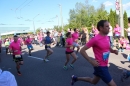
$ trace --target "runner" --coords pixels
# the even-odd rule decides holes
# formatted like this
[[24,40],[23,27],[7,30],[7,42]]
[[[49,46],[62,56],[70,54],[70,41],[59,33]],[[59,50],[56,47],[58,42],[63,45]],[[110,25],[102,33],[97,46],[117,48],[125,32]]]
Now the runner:
[[30,36],[27,36],[26,42],[28,50],[29,50],[29,54],[31,57],[31,52],[33,49],[33,45],[32,47]]
[[13,58],[16,63],[16,67],[18,75],[21,75],[20,69],[20,65],[24,64],[23,63],[23,59],[21,53],[21,48],[22,50],[20,43],[18,41],[18,36],[16,34],[14,37],[14,42],[11,43],[9,47],[11,52],[13,53]]
[[10,72],[8,71],[3,71],[1,68],[0,70],[0,86],[18,86],[14,75]]
[[[118,52],[117,50],[113,50],[110,46],[110,41],[108,36],[107,35],[109,32],[109,24],[107,20],[100,20],[97,25],[98,31],[99,29],[99,34],[93,38],[82,48],[80,52],[85,59],[93,65],[94,69],[94,75],[96,75],[92,78],[88,77],[77,77],[73,75],[72,76],[72,80],[71,84],[73,85],[76,81],[84,81],[88,82],[92,84],[97,84],[100,79],[101,79],[109,86],[116,86],[116,85],[112,78],[111,79],[111,75],[109,73],[108,68],[107,64],[108,66],[108,60],[110,52],[113,53],[115,53],[117,56]],[[91,46],[93,49],[94,54],[95,56],[95,60],[92,60],[88,55],[86,52],[86,50],[88,50]]]
[[[10,44],[9,39],[6,39],[5,43],[6,53],[7,55],[9,51],[9,46]],[[11,54],[11,53],[10,52],[10,54]]]
[[46,62],[50,61],[48,60],[49,56],[53,53],[53,49],[52,51],[51,46],[52,40],[50,36],[50,32],[47,32],[47,35],[44,40],[45,48],[47,52],[46,57],[45,55],[44,61]]
[[[74,45],[73,50],[75,49],[76,46],[77,48],[76,54],[78,54],[80,47],[78,43],[79,34],[77,29],[75,27],[74,32],[72,35],[73,41],[73,47]],[[77,55],[77,57],[78,57],[78,56]]]
[[68,63],[70,58],[70,54],[73,58],[73,61],[71,62],[70,67],[74,68],[73,64],[76,60],[76,58],[77,60],[76,55],[73,49],[73,41],[72,37],[71,32],[69,32],[66,34],[66,38],[67,37],[65,46],[66,48],[66,53],[65,51],[66,55],[66,60],[65,64],[63,68],[66,70],[68,69],[67,66]]

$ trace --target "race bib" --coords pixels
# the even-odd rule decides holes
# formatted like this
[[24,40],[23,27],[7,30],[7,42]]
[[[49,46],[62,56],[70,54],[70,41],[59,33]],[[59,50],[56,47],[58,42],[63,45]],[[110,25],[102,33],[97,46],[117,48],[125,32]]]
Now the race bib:
[[15,58],[21,58],[21,55],[15,55]]
[[7,49],[9,46],[10,45],[6,45]]
[[47,46],[50,46],[50,44],[47,44]]
[[110,52],[104,52],[103,55],[103,59],[104,61],[108,60]]
[[73,50],[73,46],[71,46],[70,49]]

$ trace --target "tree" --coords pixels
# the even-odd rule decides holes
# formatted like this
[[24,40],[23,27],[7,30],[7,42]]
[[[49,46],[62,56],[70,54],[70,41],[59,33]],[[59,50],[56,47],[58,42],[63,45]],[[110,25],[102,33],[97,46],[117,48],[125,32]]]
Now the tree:
[[36,30],[36,34],[39,33],[41,28],[37,28]]
[[[128,19],[126,11],[125,11],[123,16],[124,22],[124,28],[128,28]],[[125,30],[124,32],[125,38],[127,36],[127,32]]]
[[128,28],[128,19],[126,11],[125,11],[123,16],[124,22],[124,28]]
[[33,32],[28,32],[28,34],[33,34]]
[[114,25],[118,24],[118,21],[119,15],[116,14],[116,11],[113,11],[114,21]]
[[114,23],[114,14],[111,8],[110,11],[108,19],[112,27],[114,28],[115,24]]

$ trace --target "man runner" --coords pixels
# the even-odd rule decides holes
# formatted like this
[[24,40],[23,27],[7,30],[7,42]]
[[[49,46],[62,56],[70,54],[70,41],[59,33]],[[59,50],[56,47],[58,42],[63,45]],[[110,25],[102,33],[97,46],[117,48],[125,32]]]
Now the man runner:
[[33,45],[32,47],[30,36],[27,36],[26,42],[28,50],[29,50],[29,54],[31,57],[31,52],[33,49]]
[[21,52],[22,49],[20,43],[18,41],[18,36],[16,34],[14,37],[14,41],[11,43],[9,47],[11,53],[12,51],[13,55],[13,58],[16,63],[16,67],[18,75],[21,75],[20,69],[20,65],[24,64],[23,63],[23,60]]
[[[117,56],[118,52],[117,50],[113,50],[110,45],[110,41],[108,36],[107,35],[109,32],[109,24],[107,20],[100,20],[97,25],[97,28],[99,32],[99,34],[93,38],[82,48],[80,52],[85,59],[90,63],[93,65],[94,69],[94,76],[93,78],[87,77],[77,77],[73,75],[72,76],[72,80],[71,84],[73,85],[76,81],[84,81],[88,82],[92,84],[97,84],[101,78],[108,86],[116,86],[116,84],[111,77],[111,76],[108,70],[108,61],[110,52],[113,53],[115,53]],[[94,56],[95,54],[95,59],[93,60],[90,58],[86,52],[86,50],[87,50],[91,47],[93,48]]]

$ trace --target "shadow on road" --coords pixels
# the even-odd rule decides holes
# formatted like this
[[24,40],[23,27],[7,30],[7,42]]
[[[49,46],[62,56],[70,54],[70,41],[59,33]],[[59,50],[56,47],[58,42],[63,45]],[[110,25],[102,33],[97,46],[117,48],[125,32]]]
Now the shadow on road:
[[127,59],[127,54],[123,53],[121,53],[124,58]]

